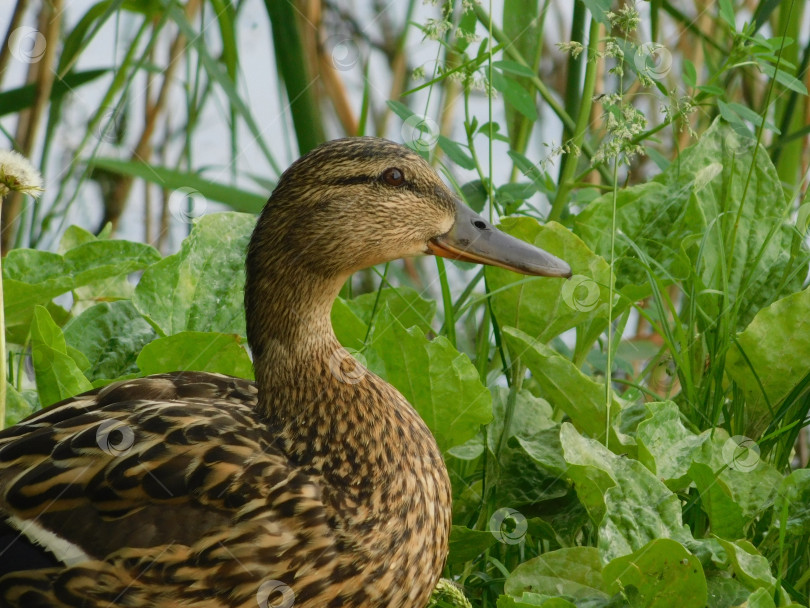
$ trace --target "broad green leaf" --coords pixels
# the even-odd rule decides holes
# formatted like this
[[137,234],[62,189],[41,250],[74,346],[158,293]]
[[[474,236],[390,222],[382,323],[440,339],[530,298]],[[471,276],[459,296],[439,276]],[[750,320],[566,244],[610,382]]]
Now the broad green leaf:
[[345,347],[354,351],[362,350],[367,332],[367,325],[349,306],[346,300],[342,298],[337,298],[333,304],[331,311],[331,322],[336,336],[341,344]]
[[538,277],[530,278],[496,267],[487,267],[485,271],[491,296],[492,307],[500,324],[517,328],[542,342],[547,342],[564,331],[589,322],[598,317],[606,317],[608,308],[610,272],[604,260],[590,251],[581,240],[561,225],[551,222],[543,226],[532,218],[503,218],[500,228],[506,232],[545,250],[565,260],[572,268],[575,276],[570,280]]
[[58,253],[63,254],[70,250],[86,243],[100,240],[97,236],[85,229],[77,225],[71,225],[64,232],[59,242]]
[[736,577],[751,590],[764,589],[771,595],[776,591],[776,580],[771,572],[768,560],[747,540],[729,541],[718,539],[726,551]]
[[744,605],[744,602],[749,598],[750,590],[744,585],[731,573],[725,570],[707,570],[706,575],[708,594],[708,599],[707,606],[714,608],[735,608]]
[[566,474],[573,482],[580,501],[587,511],[593,523],[598,525],[603,519],[606,511],[605,502],[605,494],[609,488],[615,486],[617,474],[614,470],[615,455],[602,445],[579,434],[571,424],[566,422],[562,424],[560,431],[560,440],[567,467]]
[[[506,388],[496,387],[493,391],[493,421],[487,428],[488,447],[492,455],[488,462],[492,467],[488,477],[495,493],[493,500],[498,506],[520,509],[527,505],[535,506],[542,501],[562,498],[570,491],[570,485],[564,477],[566,466],[559,441],[559,425],[551,419],[552,411],[548,403],[522,390],[515,397]],[[503,429],[510,397],[514,398],[510,428],[508,432]]]
[[45,306],[54,298],[70,290],[74,286],[68,265],[62,256],[54,253],[27,249],[12,249],[3,260],[3,279],[5,319],[7,326],[26,326],[30,323],[34,308],[36,305]]
[[59,401],[92,389],[92,385],[82,373],[74,360],[68,353],[66,343],[61,329],[55,324],[47,310],[41,306],[34,306],[31,330],[32,355],[39,399],[43,406],[50,405]]
[[504,585],[504,592],[518,600],[526,591],[551,596],[558,595],[576,599],[606,598],[607,594],[602,589],[602,565],[596,547],[578,547],[564,548],[548,552],[520,564],[511,572]]
[[129,274],[143,269],[160,260],[160,255],[154,248],[148,245],[131,241],[102,239],[84,243],[65,252],[64,258],[68,265],[73,278],[74,288],[109,279],[125,279]]
[[[553,407],[558,408],[567,414],[575,426],[583,432],[593,437],[604,438],[607,422],[607,410],[605,402],[605,387],[584,374],[570,361],[549,347],[521,331],[511,327],[502,327],[502,335],[514,356],[519,357],[532,373],[533,377],[541,387],[545,397]],[[612,421],[622,409],[621,404],[614,398],[610,414]],[[618,448],[620,443],[614,431],[610,430],[611,445]]]
[[89,308],[66,324],[63,331],[67,345],[76,349],[83,353],[89,361],[89,368],[84,372],[91,381],[103,379],[112,379],[137,372],[136,357],[143,347],[157,337],[153,328],[143,318],[130,301],[119,301],[111,303],[103,302]]
[[249,192],[233,186],[212,181],[203,177],[196,172],[182,171],[140,162],[96,157],[89,161],[91,167],[103,169],[119,174],[143,179],[148,182],[157,184],[161,189],[181,191],[184,196],[202,197],[208,200],[226,204],[236,211],[256,214],[260,212],[267,200],[267,195]]
[[38,405],[35,391],[27,390],[19,391],[12,385],[7,382],[6,389],[6,398],[5,423],[3,428],[7,428],[15,424],[35,411]]
[[134,306],[164,335],[171,335],[183,331],[212,331],[245,336],[244,299],[244,260],[247,246],[255,221],[252,215],[231,212],[202,216],[195,224],[189,237],[184,240],[179,252],[165,258],[148,269],[140,279],[133,298]]
[[[616,226],[666,270],[677,276],[682,276],[684,264],[679,251],[682,242],[702,224],[702,219],[686,191],[673,191],[656,180],[617,190],[616,196]],[[605,194],[592,201],[574,220],[574,232],[594,251],[603,256],[608,256],[613,246],[617,261],[615,270],[617,286],[624,291],[637,293],[636,297],[649,295],[650,289],[647,277],[637,260],[634,253],[622,237],[612,232],[613,194]],[[665,280],[663,273],[657,273]]]
[[451,529],[449,544],[448,564],[461,564],[473,560],[497,542],[496,538],[489,530],[473,530],[463,526],[458,526],[454,525]]
[[395,288],[387,288],[361,295],[346,301],[347,306],[367,325],[373,322],[376,330],[378,328],[376,319],[372,320],[372,314],[376,305],[377,313],[387,305],[391,313],[405,328],[418,327],[425,333],[431,330],[431,322],[436,312],[436,302],[424,299],[416,290],[408,287],[399,287]]
[[669,538],[689,547],[695,545],[688,527],[683,524],[680,500],[663,483],[636,460],[628,458],[616,467],[617,484],[606,491],[605,498],[606,513],[600,527],[598,546],[604,562],[609,562],[617,557],[637,551],[652,539]]
[[772,412],[797,384],[810,373],[810,287],[783,298],[760,310],[745,330],[737,335],[736,343],[726,354],[726,372],[742,390],[746,400],[746,434],[757,437],[773,418]]
[[777,608],[775,604],[771,593],[769,593],[765,588],[760,588],[753,592],[749,597],[746,603],[746,608]]
[[[487,441],[490,451],[495,455],[499,442],[517,436],[530,437],[547,429],[556,428],[558,424],[552,419],[553,411],[548,402],[535,396],[525,389],[520,391],[515,395],[511,395],[511,391],[505,387],[493,387],[493,408],[494,418],[487,428]],[[511,424],[508,430],[504,428],[509,397],[514,397],[514,404],[511,416]]]
[[479,431],[480,425],[488,423],[492,418],[491,394],[481,383],[477,371],[466,355],[459,353],[442,335],[429,342],[419,328],[406,329],[386,307],[379,315],[372,348],[383,363],[385,379],[395,386],[415,408],[428,425],[442,451],[465,442]]
[[695,451],[707,438],[707,433],[696,435],[684,426],[679,408],[671,401],[645,404],[650,416],[638,425],[636,434],[639,461],[660,478],[673,491],[685,490],[691,481],[687,475]]
[[[534,608],[541,605],[545,608],[576,608],[576,605],[565,599],[561,598],[555,598],[540,594],[529,592],[524,592],[520,598],[515,598],[511,596],[503,595],[498,598],[496,608]],[[597,608],[598,604],[589,603],[587,606]]]
[[606,589],[614,594],[632,585],[639,591],[640,605],[650,608],[668,608],[676,606],[687,606],[702,607],[706,605],[707,597],[707,584],[700,561],[681,544],[668,538],[660,538],[652,540],[632,554],[616,558],[606,565],[602,573]]
[[718,537],[729,539],[735,539],[744,537],[744,519],[741,507],[734,500],[728,486],[722,478],[717,476],[709,465],[693,462],[689,469],[689,477],[693,480],[700,495],[701,507],[708,517],[712,531]]
[[161,258],[158,252],[149,245],[121,240],[96,240],[84,242],[60,255],[55,253],[28,249],[14,249],[6,256],[3,266],[6,322],[9,326],[26,325],[30,322],[34,305],[46,306],[54,297],[88,284],[114,278],[125,278],[131,273],[146,268]]
[[182,371],[199,371],[220,373],[241,378],[254,379],[252,363],[238,335],[211,332],[183,331],[170,336],[156,339],[145,346],[137,358],[137,364],[144,375]]
[[618,557],[631,554],[655,538],[671,538],[688,547],[695,545],[689,529],[683,525],[680,501],[657,477],[636,460],[613,454],[600,443],[579,434],[571,424],[564,422],[560,431],[565,460],[569,465],[568,474],[574,482],[578,495],[599,527],[598,547],[604,564]]
[[739,507],[744,518],[749,521],[760,516],[764,510],[771,507],[777,495],[782,476],[772,465],[760,457],[758,446],[751,440],[742,436],[730,437],[725,430],[717,428],[706,432],[710,434],[693,455],[694,462],[708,465],[712,472],[713,477],[721,481],[723,489]]

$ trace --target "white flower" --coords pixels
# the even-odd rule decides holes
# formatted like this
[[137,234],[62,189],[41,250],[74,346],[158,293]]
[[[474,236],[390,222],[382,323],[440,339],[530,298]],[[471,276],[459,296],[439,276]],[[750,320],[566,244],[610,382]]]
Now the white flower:
[[0,197],[4,197],[12,191],[16,191],[33,196],[37,196],[43,191],[41,175],[26,157],[12,150],[0,150]]

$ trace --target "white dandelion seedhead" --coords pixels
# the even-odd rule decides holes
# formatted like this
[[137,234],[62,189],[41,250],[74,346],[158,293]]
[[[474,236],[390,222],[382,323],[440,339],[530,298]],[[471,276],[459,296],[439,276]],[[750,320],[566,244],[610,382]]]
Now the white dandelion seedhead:
[[39,172],[26,157],[12,150],[0,150],[0,197],[4,197],[11,192],[15,191],[33,196],[37,196],[43,191],[42,178]]

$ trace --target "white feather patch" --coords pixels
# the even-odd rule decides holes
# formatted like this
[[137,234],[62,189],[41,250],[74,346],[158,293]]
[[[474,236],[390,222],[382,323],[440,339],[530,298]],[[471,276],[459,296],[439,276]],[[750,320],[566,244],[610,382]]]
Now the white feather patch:
[[35,520],[22,519],[14,515],[10,515],[6,521],[16,529],[31,542],[44,548],[54,555],[56,559],[67,566],[71,566],[81,562],[92,560],[80,547],[38,524]]

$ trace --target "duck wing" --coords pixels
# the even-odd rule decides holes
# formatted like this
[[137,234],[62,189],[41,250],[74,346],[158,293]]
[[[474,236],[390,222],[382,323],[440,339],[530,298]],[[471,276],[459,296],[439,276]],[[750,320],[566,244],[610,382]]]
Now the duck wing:
[[[258,391],[252,382],[215,374],[187,372],[123,381],[51,406],[0,434],[0,521],[6,532],[0,556],[0,606],[256,606],[257,593],[295,593],[295,606],[324,605],[326,581],[347,580],[352,573],[336,548],[343,542],[329,524],[317,472],[289,462],[255,412]],[[23,570],[32,550],[41,553],[31,569]],[[332,595],[339,596],[341,587],[333,585]]]

